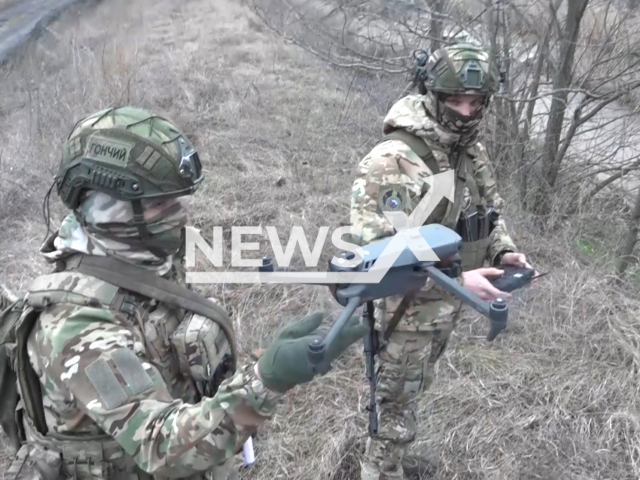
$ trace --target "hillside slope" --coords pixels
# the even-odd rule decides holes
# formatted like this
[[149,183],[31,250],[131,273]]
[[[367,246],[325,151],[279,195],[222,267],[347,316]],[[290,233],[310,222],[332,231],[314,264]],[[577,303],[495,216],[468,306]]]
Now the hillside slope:
[[[233,0],[107,0],[92,8],[76,8],[51,25],[45,35],[0,71],[0,225],[0,276],[11,288],[20,289],[47,267],[35,253],[46,231],[40,205],[56,171],[62,141],[80,116],[114,104],[133,103],[165,113],[175,119],[194,141],[205,164],[207,181],[188,204],[192,221],[208,237],[214,225],[277,226],[284,243],[292,226],[302,225],[310,242],[320,226],[336,227],[348,212],[352,176],[359,160],[380,136],[383,113],[404,85],[384,85],[378,79],[332,71],[293,46],[284,45],[250,16],[247,9]],[[513,301],[512,325],[493,345],[484,341],[488,323],[471,314],[460,325],[440,363],[437,382],[419,404],[420,434],[413,448],[437,464],[436,479],[633,479],[639,476],[637,318],[638,304],[603,286],[596,273],[583,269],[577,259],[550,240],[531,238],[525,219],[510,218],[516,240],[544,271],[552,266],[555,274]],[[360,346],[339,361],[331,374],[286,396],[274,421],[256,437],[256,465],[242,476],[249,479],[291,478],[308,480],[357,478],[357,462],[366,430],[368,394]],[[228,285],[204,288],[232,309],[243,355],[267,345],[275,329],[289,318],[322,308],[338,311],[327,290],[317,287]],[[54,193],[51,200],[52,228],[57,227],[64,213]]]

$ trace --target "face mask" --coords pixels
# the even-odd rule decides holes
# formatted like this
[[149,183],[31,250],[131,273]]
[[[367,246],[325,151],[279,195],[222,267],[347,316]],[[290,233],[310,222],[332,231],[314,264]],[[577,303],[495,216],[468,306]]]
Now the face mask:
[[119,201],[100,193],[96,193],[82,203],[80,210],[82,224],[89,235],[101,246],[120,244],[119,250],[128,250],[132,253],[148,251],[160,258],[165,258],[176,253],[180,249],[182,240],[181,235],[183,227],[186,225],[187,217],[178,199],[170,199],[159,201],[142,200],[146,229],[149,233],[149,237],[145,239],[140,238],[140,233],[136,224],[133,219],[133,211],[130,202]]
[[181,247],[182,240],[181,235],[183,225],[177,225],[171,228],[167,228],[160,232],[154,233],[153,232],[155,226],[147,224],[150,235],[148,239],[140,239],[138,228],[132,225],[122,226],[113,225],[109,228],[87,224],[85,228],[94,240],[97,240],[99,244],[107,244],[107,241],[116,242],[129,246],[131,250],[148,250],[156,256],[160,258],[165,258],[171,255],[175,255]]
[[475,128],[480,122],[483,116],[483,108],[480,108],[473,116],[465,116],[461,115],[457,112],[445,107],[443,109],[441,123],[442,121],[443,126],[456,133],[465,133]]
[[445,128],[452,132],[461,134],[469,132],[475,129],[479,124],[483,117],[484,109],[486,103],[477,110],[475,114],[469,116],[465,116],[445,106],[444,101],[446,97],[442,95],[439,95],[437,100],[438,104],[438,122]]

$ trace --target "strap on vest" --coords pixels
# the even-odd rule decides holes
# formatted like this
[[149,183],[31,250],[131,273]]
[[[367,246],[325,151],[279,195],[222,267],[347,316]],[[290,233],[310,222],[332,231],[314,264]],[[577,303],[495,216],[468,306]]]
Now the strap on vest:
[[[464,188],[466,181],[468,157],[464,150],[460,150],[457,155],[457,161],[455,167],[456,182],[455,187],[455,198],[453,203],[448,202],[445,218],[443,220],[443,224],[449,228],[455,229],[461,206],[464,193]],[[419,136],[410,133],[403,129],[396,129],[382,138],[378,144],[390,140],[397,140],[403,142],[417,154],[434,175],[440,172],[439,166],[431,149]],[[447,202],[445,198],[441,202]]]
[[16,452],[20,449],[21,440],[24,436],[19,424],[16,420],[16,412],[19,400],[19,396],[17,388],[17,377],[11,366],[11,360],[6,347],[0,349],[0,380],[0,390],[2,393],[0,396],[0,425],[9,442]]
[[397,140],[403,142],[413,150],[422,160],[433,173],[435,175],[439,173],[439,166],[431,150],[425,142],[421,138],[402,129],[396,129],[382,138],[382,139],[378,144],[382,143],[389,140]]
[[90,255],[80,255],[75,262],[68,262],[69,269],[74,269],[84,274],[94,277],[122,288],[139,294],[204,316],[217,322],[224,331],[228,338],[232,352],[231,370],[235,371],[237,367],[237,350],[234,329],[226,311],[199,294],[182,286],[167,280],[159,276],[111,257],[102,257]]
[[[466,183],[470,191],[471,196],[471,200],[475,205],[479,205],[481,201],[481,197],[475,179],[472,178],[474,172],[470,171],[467,171],[467,175],[469,179]],[[468,159],[467,162],[471,162]]]
[[[429,146],[419,137],[402,129],[396,129],[383,137],[378,144],[391,140],[397,140],[406,144],[413,152],[417,154],[434,175],[440,172],[439,166]],[[457,221],[462,205],[462,198],[466,181],[468,157],[464,151],[460,151],[457,157],[455,168],[456,180],[454,202],[448,204],[443,224],[451,229],[455,229]],[[405,314],[410,302],[413,298],[413,295],[405,295],[396,310],[393,317],[383,335],[384,340],[387,342],[400,320]],[[443,197],[442,202],[447,201]]]
[[451,229],[455,229],[462,206],[462,200],[464,193],[464,189],[466,181],[467,171],[467,164],[468,158],[463,149],[457,153],[456,159],[455,172],[456,177],[455,182],[455,187],[454,202],[449,204],[443,222],[444,225]]
[[47,425],[45,416],[40,383],[39,379],[30,362],[28,353],[27,342],[31,332],[39,316],[39,311],[27,306],[23,313],[16,330],[16,362],[17,370],[15,374],[20,385],[20,389],[23,405],[29,417],[33,422],[35,427],[40,433],[45,434],[47,430]]

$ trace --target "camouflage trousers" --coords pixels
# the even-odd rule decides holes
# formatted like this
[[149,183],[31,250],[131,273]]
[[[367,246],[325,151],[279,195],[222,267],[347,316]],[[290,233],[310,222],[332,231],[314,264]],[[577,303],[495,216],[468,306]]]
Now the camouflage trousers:
[[404,478],[401,462],[408,447],[415,439],[418,426],[415,411],[418,398],[433,384],[436,363],[444,351],[455,324],[453,321],[440,323],[435,331],[394,331],[387,344],[382,347],[377,359],[377,378],[376,397],[378,420],[378,437],[368,439],[361,474],[361,480],[399,480]]

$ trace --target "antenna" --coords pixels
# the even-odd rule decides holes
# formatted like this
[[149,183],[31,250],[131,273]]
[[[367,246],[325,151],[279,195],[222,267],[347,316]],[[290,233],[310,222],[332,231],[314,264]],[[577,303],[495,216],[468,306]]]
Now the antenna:
[[[497,8],[495,36],[496,46],[496,54],[497,58],[496,61],[500,77],[499,80],[500,85],[499,90],[501,94],[504,92],[504,85],[507,80],[507,73],[504,56],[504,44],[507,33],[506,28],[506,19],[504,9],[504,0],[495,0],[494,4]],[[502,22],[502,41],[498,42],[498,33],[500,28]]]

